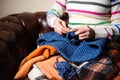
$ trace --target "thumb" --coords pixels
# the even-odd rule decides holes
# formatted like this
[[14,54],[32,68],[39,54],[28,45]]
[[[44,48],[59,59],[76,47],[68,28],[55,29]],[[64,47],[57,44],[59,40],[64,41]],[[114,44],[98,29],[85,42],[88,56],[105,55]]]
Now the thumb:
[[66,26],[66,24],[63,20],[61,23],[64,28],[68,28]]

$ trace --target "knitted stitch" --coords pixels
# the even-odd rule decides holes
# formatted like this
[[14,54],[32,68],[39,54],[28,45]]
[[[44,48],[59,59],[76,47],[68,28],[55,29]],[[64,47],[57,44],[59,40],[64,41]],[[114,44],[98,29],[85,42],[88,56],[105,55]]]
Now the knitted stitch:
[[[104,45],[106,41],[106,39],[105,38],[97,39],[89,40],[85,40],[81,41],[76,39],[73,35],[71,36],[71,32],[68,33],[64,36],[58,34],[53,31],[54,32],[49,32],[38,38],[37,43],[39,46],[44,45],[49,45],[54,46],[59,53],[66,59],[69,61],[74,62],[80,62],[93,59],[97,57],[102,51]],[[74,41],[74,43],[77,41],[77,44],[72,44],[70,41],[71,39],[68,38],[72,38],[71,37],[73,38],[72,41]]]

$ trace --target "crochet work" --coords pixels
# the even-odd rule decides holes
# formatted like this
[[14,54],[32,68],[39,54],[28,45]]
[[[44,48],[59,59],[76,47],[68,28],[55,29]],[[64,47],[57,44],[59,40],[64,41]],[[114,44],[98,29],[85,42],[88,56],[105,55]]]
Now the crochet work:
[[39,37],[37,41],[37,45],[41,46],[42,45],[50,45],[56,48],[57,51],[67,60],[71,62],[82,62],[88,60],[94,59],[95,58],[101,53],[106,42],[106,39],[104,38],[99,39],[87,40],[79,41],[81,40],[77,39],[76,34],[75,36],[73,32],[70,32],[65,35],[60,35],[56,33],[53,31],[54,32],[49,32],[45,34],[44,35]]

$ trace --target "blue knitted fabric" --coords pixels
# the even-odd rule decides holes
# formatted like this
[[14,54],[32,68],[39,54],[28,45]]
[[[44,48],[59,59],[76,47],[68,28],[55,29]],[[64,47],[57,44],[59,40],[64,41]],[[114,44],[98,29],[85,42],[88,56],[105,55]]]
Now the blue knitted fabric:
[[86,40],[80,41],[76,35],[75,36],[73,32],[70,32],[63,36],[64,35],[60,35],[56,33],[53,31],[54,32],[50,32],[46,33],[38,38],[37,43],[37,45],[41,46],[42,45],[50,45],[56,48],[59,53],[67,60],[71,62],[82,62],[84,61],[93,59],[99,55],[102,51],[103,47],[105,44],[106,40],[105,38],[90,40]]

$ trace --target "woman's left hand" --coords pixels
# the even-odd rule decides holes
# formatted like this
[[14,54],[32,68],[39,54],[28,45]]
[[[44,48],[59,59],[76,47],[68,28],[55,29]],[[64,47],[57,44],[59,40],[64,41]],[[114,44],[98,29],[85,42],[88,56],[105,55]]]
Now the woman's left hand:
[[75,35],[78,35],[80,40],[88,39],[91,38],[95,38],[95,34],[94,30],[87,25],[86,25],[84,26],[83,26],[76,28],[71,29],[70,31],[75,32]]

